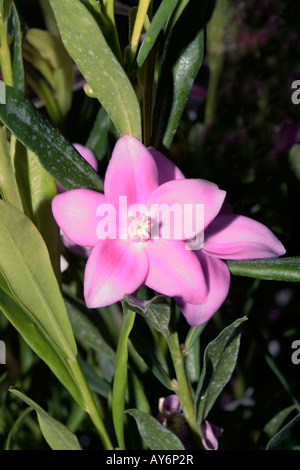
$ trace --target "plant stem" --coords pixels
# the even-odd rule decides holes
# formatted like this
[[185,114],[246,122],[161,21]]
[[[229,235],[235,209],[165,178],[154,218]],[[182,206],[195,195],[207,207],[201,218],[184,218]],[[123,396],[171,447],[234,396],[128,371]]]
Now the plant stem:
[[131,39],[130,43],[129,56],[129,65],[130,69],[134,61],[139,44],[141,34],[147,13],[151,0],[140,0],[134,25]]
[[112,410],[114,426],[118,442],[119,447],[121,450],[125,450],[124,424],[125,397],[127,385],[127,374],[128,352],[128,338],[134,324],[135,316],[135,312],[125,308],[124,309],[123,323],[119,338],[116,356],[116,365],[113,385],[112,398]]
[[77,384],[80,390],[86,407],[85,409],[89,415],[97,430],[102,443],[105,450],[112,450],[115,448],[112,444],[109,436],[104,425],[95,401],[91,391],[88,385],[85,377],[77,360],[75,361],[68,361],[69,366],[73,374]]
[[177,395],[179,399],[185,416],[190,425],[194,426],[195,422],[195,417],[194,406],[191,387],[187,375],[184,360],[179,341],[177,332],[172,332],[168,339],[168,344],[176,374],[176,379],[173,383],[173,388]]
[[13,84],[12,69],[11,60],[11,56],[7,38],[7,34],[8,30],[7,26],[7,22],[2,22],[2,18],[0,18],[0,60],[2,74],[4,82],[11,87]]

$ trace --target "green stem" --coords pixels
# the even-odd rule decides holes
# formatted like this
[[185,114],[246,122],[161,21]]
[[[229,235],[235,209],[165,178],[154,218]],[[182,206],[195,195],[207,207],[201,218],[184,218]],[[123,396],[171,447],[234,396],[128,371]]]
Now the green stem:
[[176,374],[176,380],[173,380],[173,388],[176,393],[177,394],[181,404],[183,412],[189,424],[193,427],[195,423],[195,418],[194,405],[192,395],[192,391],[187,375],[186,369],[185,367],[183,354],[180,346],[177,332],[172,332],[168,339],[168,344]]
[[194,444],[197,449],[203,449],[201,431],[199,424],[196,421],[193,392],[186,370],[183,351],[181,349],[177,332],[172,332],[168,339],[168,343],[177,379],[172,381],[173,389],[179,399],[183,413],[188,424],[193,438]]
[[130,44],[129,55],[129,68],[133,64],[139,44],[141,34],[147,13],[151,0],[140,0],[138,7],[136,18],[134,25]]
[[86,407],[85,409],[89,415],[97,430],[102,443],[105,450],[113,450],[114,448],[109,437],[101,417],[95,401],[91,391],[88,385],[85,377],[77,360],[75,361],[68,361],[69,366],[73,374],[77,384],[80,390]]
[[124,427],[124,421],[125,399],[127,384],[127,374],[128,352],[128,338],[134,324],[135,316],[135,312],[124,308],[124,316],[122,328],[120,334],[116,355],[116,364],[112,396],[112,411],[115,430],[119,446],[121,450],[125,450]]
[[2,22],[2,19],[0,18],[0,60],[2,75],[5,83],[10,86],[13,86],[13,80],[11,60],[11,55],[8,43],[7,36],[8,29],[7,28],[7,22]]
[[153,106],[154,90],[154,78],[156,58],[156,50],[151,51],[148,57],[140,71],[141,80],[141,84],[143,89],[143,130],[144,146],[149,147],[152,143]]

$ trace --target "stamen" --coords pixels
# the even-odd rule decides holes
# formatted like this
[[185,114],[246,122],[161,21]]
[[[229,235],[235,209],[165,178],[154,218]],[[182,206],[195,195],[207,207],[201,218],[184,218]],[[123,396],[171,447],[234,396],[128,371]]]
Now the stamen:
[[147,216],[143,214],[141,214],[131,219],[128,226],[128,235],[131,240],[136,242],[147,241],[151,238],[151,219]]

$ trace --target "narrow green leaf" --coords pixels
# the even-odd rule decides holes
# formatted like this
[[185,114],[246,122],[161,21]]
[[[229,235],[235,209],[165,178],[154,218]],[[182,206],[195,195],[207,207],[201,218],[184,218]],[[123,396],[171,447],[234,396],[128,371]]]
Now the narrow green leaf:
[[62,42],[61,37],[48,31],[35,28],[30,28],[26,35],[26,43],[30,45],[37,53],[41,61],[45,61],[50,67],[51,75],[47,74],[46,78],[54,89],[59,108],[63,116],[67,114],[71,106],[73,95],[72,87],[74,79],[74,71],[73,62],[66,50]]
[[167,366],[163,355],[158,355],[159,350],[157,352],[154,344],[150,341],[144,331],[135,325],[130,338],[133,345],[135,349],[140,356],[147,365],[155,377],[169,390],[173,390],[170,377],[168,375],[167,370]]
[[165,34],[167,35],[173,27],[178,19],[181,15],[184,9],[189,2],[191,0],[179,0],[179,1],[170,17],[169,18],[166,25],[165,30]]
[[105,380],[101,377],[98,374],[90,364],[83,360],[83,358],[79,357],[78,359],[82,370],[85,376],[89,386],[91,390],[95,392],[101,396],[102,397],[108,399],[110,394],[110,384]]
[[192,327],[190,328],[185,341],[185,348],[187,353],[187,355],[192,348],[193,348],[194,344],[198,339],[207,324],[207,322],[197,327]]
[[227,36],[229,28],[232,34],[234,34],[232,25],[236,14],[236,9],[232,2],[225,0],[217,0],[212,16],[206,28],[206,58],[209,69],[209,84],[206,99],[204,119],[204,124],[205,128],[209,128],[215,124],[219,92],[219,87],[225,59]]
[[14,423],[7,437],[7,439],[5,445],[5,450],[13,450],[12,446],[13,446],[12,442],[15,436],[26,420],[30,412],[32,412],[32,409],[33,408],[29,407],[25,409]]
[[12,8],[11,19],[13,35],[13,44],[12,48],[13,56],[12,63],[13,83],[14,87],[18,89],[23,92],[25,91],[25,75],[23,63],[22,50],[22,33],[17,9],[13,1],[12,4]]
[[[69,296],[65,295],[64,298],[66,306],[72,327],[75,336],[78,341],[82,346],[88,350],[90,348],[98,352],[105,357],[107,361],[115,362],[115,352],[107,343],[96,327],[83,311],[75,303]],[[77,302],[79,305],[79,300]],[[81,306],[84,308],[84,305]]]
[[1,18],[2,22],[6,22],[8,19],[10,13],[11,3],[12,5],[12,0],[0,0],[0,10]]
[[52,450],[82,450],[76,435],[71,432],[68,428],[58,421],[53,418],[46,412],[36,403],[20,391],[14,388],[10,388],[9,390],[11,393],[19,398],[33,409],[36,411],[40,427],[43,435]]
[[117,350],[116,365],[112,396],[112,410],[114,426],[119,446],[121,450],[125,450],[124,429],[124,421],[125,399],[127,384],[127,373],[128,351],[128,338],[134,323],[135,316],[135,312],[124,309],[124,316],[122,328],[120,334]]
[[230,379],[235,366],[239,350],[241,331],[243,324],[247,318],[243,317],[234,322],[223,330],[216,339],[209,343],[205,350],[204,354],[203,367],[197,389],[195,402],[197,407],[197,419],[200,424],[206,418],[208,414],[224,387]]
[[101,107],[98,112],[94,122],[88,138],[85,145],[93,151],[99,161],[101,161],[108,152],[108,144],[107,139],[108,137],[109,117],[105,110]]
[[12,206],[0,200],[0,270],[11,291],[26,312],[52,344],[56,346],[60,352],[70,359],[74,360],[77,350],[73,334],[59,286],[51,265],[48,251],[42,237],[30,219]]
[[94,170],[52,123],[36,109],[29,99],[20,91],[12,87],[6,85],[0,80],[0,96],[5,96],[5,103],[0,103],[0,119],[18,140],[37,155],[42,165],[49,174],[66,189],[72,189],[85,187],[93,190],[103,191],[103,184]]
[[297,410],[297,406],[293,405],[286,408],[285,408],[278,413],[265,425],[264,430],[264,431],[270,439],[271,438],[277,434],[289,415],[293,412]]
[[278,448],[282,440],[284,439],[288,432],[292,430],[292,429],[295,425],[300,419],[300,414],[298,414],[288,423],[277,433],[271,438],[266,447],[266,450],[274,450]]
[[13,206],[21,211],[23,211],[22,203],[17,184],[13,167],[9,152],[6,132],[6,128],[3,126],[0,130],[0,169],[1,167],[0,176],[0,192],[2,199]]
[[69,369],[66,361],[63,356],[56,351],[48,340],[39,329],[32,321],[13,296],[5,280],[2,276],[0,271],[0,309],[9,321],[20,334],[24,340],[31,348],[35,353],[39,357],[44,361],[81,407],[84,408],[84,403],[80,392]]
[[259,279],[293,282],[300,282],[300,257],[291,257],[289,258],[264,259],[241,261],[227,261],[228,267],[233,275],[244,276]]
[[46,27],[46,29],[56,34],[60,34],[59,33],[55,17],[49,2],[49,0],[38,0]]
[[[168,35],[165,44],[162,55],[159,75],[158,80],[154,111],[154,121],[153,134],[155,139],[154,144],[157,149],[162,146],[169,148],[172,142],[184,108],[196,76],[202,63],[204,52],[204,27],[211,15],[214,5],[214,1],[208,0],[202,2],[200,7],[198,0],[190,0]],[[181,31],[185,32],[184,36]]]
[[129,134],[141,139],[141,116],[139,104],[135,93],[129,80],[122,67],[110,49],[96,21],[81,1],[67,0],[49,0],[55,14],[60,32],[66,48],[110,117],[122,134]]
[[51,205],[53,197],[57,194],[57,189],[55,180],[42,166],[36,154],[25,147],[12,136],[10,144],[11,159],[13,160],[17,182],[25,210],[25,214],[29,216],[40,232],[47,246],[54,271],[59,281],[61,276],[60,267],[60,232],[52,213]]
[[294,144],[291,148],[289,152],[289,162],[292,170],[298,180],[300,180],[300,144]]
[[137,58],[137,63],[138,67],[141,67],[146,59],[150,51],[154,45],[157,38],[168,18],[172,13],[175,8],[179,2],[179,0],[166,0],[160,4],[147,31],[142,44],[139,50]]
[[132,310],[133,310],[143,316],[149,325],[150,325],[167,338],[171,334],[170,327],[171,315],[170,306],[167,300],[167,298],[162,295],[159,295],[153,298],[149,301],[143,301],[136,298],[131,295],[125,295],[123,301],[124,305]]
[[151,450],[185,450],[184,446],[177,436],[169,430],[163,426],[152,416],[144,412],[137,409],[127,409],[126,413],[134,417],[136,421],[139,431],[142,437],[145,441]]

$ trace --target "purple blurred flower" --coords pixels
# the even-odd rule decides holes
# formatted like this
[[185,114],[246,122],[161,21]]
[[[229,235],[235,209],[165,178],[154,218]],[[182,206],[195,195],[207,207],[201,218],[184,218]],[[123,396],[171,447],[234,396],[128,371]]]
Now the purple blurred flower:
[[203,420],[201,424],[202,441],[203,445],[206,450],[217,450],[218,448],[218,442],[224,430],[215,425],[211,423],[207,420]]
[[[186,449],[192,449],[192,439],[190,431],[184,417],[178,396],[175,393],[159,400],[159,412],[158,419],[163,426],[167,428],[179,437]],[[218,440],[221,436],[224,430],[206,420],[204,420],[201,424],[202,443],[205,450],[218,450]]]
[[286,152],[296,143],[300,143],[300,124],[293,122],[289,119],[285,119],[278,127],[276,131],[274,139],[274,143],[273,154],[275,155],[279,155]]

